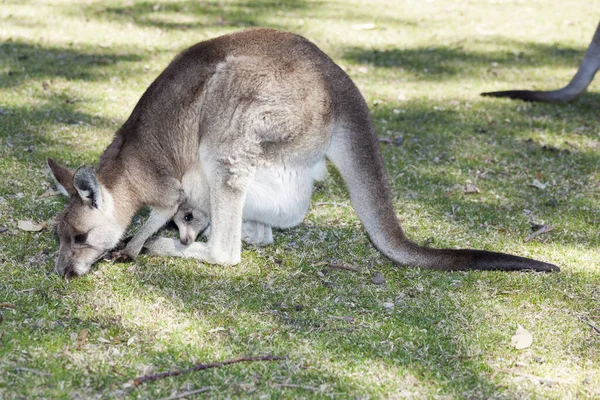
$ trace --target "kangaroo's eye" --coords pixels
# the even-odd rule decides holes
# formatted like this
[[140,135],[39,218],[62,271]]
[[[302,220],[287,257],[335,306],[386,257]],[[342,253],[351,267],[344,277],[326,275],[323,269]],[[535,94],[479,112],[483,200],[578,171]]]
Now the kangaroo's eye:
[[189,222],[193,220],[194,219],[193,214],[189,213],[184,216],[184,220],[185,222]]
[[85,234],[79,234],[74,237],[74,239],[73,239],[75,244],[85,244],[85,243],[87,239],[87,233]]

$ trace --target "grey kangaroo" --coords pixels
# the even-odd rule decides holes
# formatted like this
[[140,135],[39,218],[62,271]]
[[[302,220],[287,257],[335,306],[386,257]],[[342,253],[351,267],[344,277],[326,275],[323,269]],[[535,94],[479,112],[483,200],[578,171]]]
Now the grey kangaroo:
[[595,32],[592,40],[584,56],[582,63],[577,72],[568,85],[561,89],[549,91],[515,90],[501,91],[481,93],[482,96],[501,97],[505,97],[527,101],[540,102],[551,102],[555,103],[568,102],[574,100],[585,91],[593,79],[600,66],[600,23]]
[[[484,251],[439,249],[421,247],[406,238],[395,214],[378,138],[365,101],[347,74],[311,42],[294,34],[268,29],[250,29],[199,43],[182,52],[149,87],[101,157],[96,171],[86,167],[72,171],[48,159],[49,165],[56,179],[70,195],[69,203],[58,218],[56,228],[61,243],[55,269],[58,274],[79,275],[87,273],[91,265],[116,246],[135,213],[143,206],[151,206],[152,212],[148,220],[121,253],[134,259],[145,246],[152,254],[191,257],[207,263],[236,264],[241,261],[242,220],[247,220],[257,228],[259,239],[269,240],[272,226],[288,227],[300,224],[309,205],[313,182],[324,171],[325,156],[337,167],[347,186],[352,204],[375,246],[386,256],[401,265],[448,270],[467,270],[478,269],[558,271],[558,267],[548,263],[511,255]],[[172,217],[193,190],[193,196],[212,223],[208,241],[183,245],[178,239],[161,237],[148,238]]]

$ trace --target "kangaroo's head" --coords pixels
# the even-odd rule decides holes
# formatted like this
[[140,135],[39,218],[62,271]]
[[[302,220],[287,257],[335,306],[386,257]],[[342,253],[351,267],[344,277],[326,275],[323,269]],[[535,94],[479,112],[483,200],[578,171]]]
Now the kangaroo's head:
[[55,272],[60,275],[71,276],[78,276],[87,273],[92,265],[117,245],[126,228],[117,222],[113,198],[108,189],[100,183],[94,171],[85,167],[81,167],[74,172],[58,164],[53,160],[48,158],[48,164],[58,184],[60,191],[69,196],[69,201],[65,209],[58,217],[56,223],[56,230],[59,240],[59,253],[55,265]]
[[185,202],[180,206],[173,219],[179,230],[180,238],[180,242],[185,245],[187,245],[194,242],[199,233],[206,229],[209,223],[209,218],[205,213]]

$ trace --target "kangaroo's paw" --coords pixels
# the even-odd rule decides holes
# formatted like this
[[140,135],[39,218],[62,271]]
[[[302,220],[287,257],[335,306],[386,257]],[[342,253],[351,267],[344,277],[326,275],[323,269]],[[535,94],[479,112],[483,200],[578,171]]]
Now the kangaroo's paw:
[[273,239],[272,230],[271,226],[266,225],[258,222],[252,221],[244,221],[242,225],[242,241],[249,244],[260,246],[264,246],[269,245],[273,243]]
[[177,238],[168,238],[155,236],[148,239],[144,245],[144,247],[148,253],[153,255],[168,256],[187,258],[193,258],[203,262],[214,264],[234,264],[238,262],[221,257],[215,256],[207,243],[195,242],[188,245],[183,245]]

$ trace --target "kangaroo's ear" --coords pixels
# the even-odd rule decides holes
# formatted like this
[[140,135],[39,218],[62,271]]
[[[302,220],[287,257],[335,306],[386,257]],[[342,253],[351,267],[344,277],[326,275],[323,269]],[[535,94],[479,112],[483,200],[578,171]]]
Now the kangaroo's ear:
[[47,163],[57,184],[58,190],[64,195],[71,196],[77,193],[73,185],[74,172],[65,167],[61,166],[57,162],[50,158],[47,158]]
[[94,172],[90,168],[84,167],[80,167],[75,173],[73,177],[73,185],[79,196],[80,196],[84,203],[96,208],[100,209],[102,205],[102,196],[100,184]]

